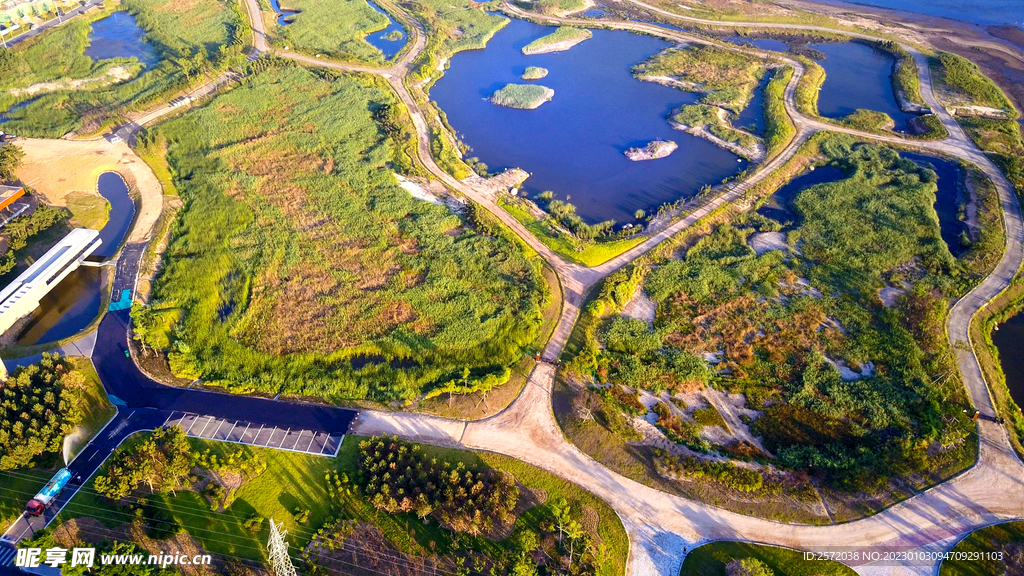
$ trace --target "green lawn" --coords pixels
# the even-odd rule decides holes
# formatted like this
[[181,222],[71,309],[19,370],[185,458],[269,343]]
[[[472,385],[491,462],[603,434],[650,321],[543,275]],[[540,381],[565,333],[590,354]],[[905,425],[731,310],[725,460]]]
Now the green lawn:
[[[955,554],[967,554],[963,559],[951,559],[941,562],[939,576],[988,576],[1016,573],[1006,571],[1013,564],[1003,561],[1014,554],[1016,560],[1015,565],[1018,570],[1024,557],[1024,522],[1017,521],[999,524],[980,529],[972,533],[958,543],[951,551]],[[1002,555],[1002,560],[998,559]]]
[[292,18],[292,23],[284,27],[277,26],[273,32],[279,37],[278,44],[287,45],[291,49],[310,54],[321,54],[337,60],[366,62],[381,65],[384,61],[381,51],[367,42],[364,38],[367,34],[375,33],[387,27],[388,21],[386,17],[372,9],[365,0],[285,0],[282,4],[283,9],[300,11]]
[[855,576],[855,572],[848,567],[833,561],[813,560],[805,560],[802,552],[784,548],[739,542],[713,542],[694,549],[685,557],[679,576],[726,576],[726,567],[731,561],[752,558],[762,562],[777,576]]
[[72,192],[66,196],[66,206],[72,212],[71,224],[76,227],[83,227],[98,230],[102,228],[108,220],[110,206],[107,200],[95,193]]
[[[375,525],[396,548],[407,554],[428,555],[433,551],[442,555],[465,546],[494,558],[515,552],[511,538],[498,541],[466,535],[456,537],[433,520],[425,523],[412,514],[390,514],[379,512],[366,500],[357,494],[334,499],[327,494],[325,476],[332,468],[356,478],[359,436],[346,437],[337,459],[260,448],[244,447],[267,461],[267,470],[237,490],[237,499],[223,512],[213,512],[204,497],[192,492],[180,491],[163,495],[140,495],[156,508],[165,510],[205,548],[212,552],[262,561],[270,523],[265,521],[259,533],[250,532],[243,523],[254,515],[284,523],[293,550],[304,547],[318,528],[330,519],[353,519]],[[524,486],[545,490],[549,499],[565,497],[578,515],[586,506],[596,511],[600,519],[596,530],[610,552],[610,560],[601,575],[616,576],[624,572],[628,541],[623,527],[612,509],[598,498],[572,484],[536,468],[502,456],[441,448],[423,447],[427,453],[454,463],[460,461],[475,467],[490,467],[510,473]],[[62,513],[55,525],[72,518],[93,517],[112,527],[128,522],[133,514],[127,509],[113,506],[90,489],[81,491]],[[549,513],[547,506],[542,505],[524,512],[516,521],[515,530],[538,529]],[[238,445],[193,439],[188,439],[194,449],[224,456],[238,449]],[[311,511],[307,524],[298,524],[291,514],[297,507]],[[126,443],[123,450],[140,441],[139,437]]]
[[592,242],[583,244],[583,250],[576,249],[582,244],[564,235],[553,236],[550,228],[519,207],[501,203],[501,207],[523,224],[530,232],[552,250],[569,260],[590,267],[599,265],[619,255],[644,241],[646,237],[639,235],[628,239]]

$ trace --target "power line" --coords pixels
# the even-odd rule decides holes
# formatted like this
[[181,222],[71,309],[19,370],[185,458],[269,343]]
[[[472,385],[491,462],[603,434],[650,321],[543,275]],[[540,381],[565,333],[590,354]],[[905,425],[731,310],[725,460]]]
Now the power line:
[[291,561],[288,551],[288,545],[284,538],[287,536],[287,531],[280,532],[277,525],[271,517],[270,521],[271,531],[268,544],[271,565],[276,576],[297,576],[296,571]]

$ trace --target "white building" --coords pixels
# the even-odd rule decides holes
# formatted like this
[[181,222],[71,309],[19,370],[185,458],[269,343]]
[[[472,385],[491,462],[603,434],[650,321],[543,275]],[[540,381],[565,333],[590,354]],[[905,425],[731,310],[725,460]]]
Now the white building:
[[4,333],[21,318],[33,312],[43,296],[47,293],[69,274],[78,268],[82,261],[102,244],[98,231],[81,228],[73,230],[0,292],[0,333]]

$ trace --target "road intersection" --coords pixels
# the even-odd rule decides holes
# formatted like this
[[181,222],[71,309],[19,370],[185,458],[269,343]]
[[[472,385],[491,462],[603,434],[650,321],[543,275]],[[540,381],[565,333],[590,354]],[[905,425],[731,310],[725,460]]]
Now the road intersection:
[[[417,135],[419,162],[436,178],[489,210],[550,264],[557,273],[565,295],[560,321],[520,396],[503,412],[482,421],[464,422],[413,413],[347,410],[174,388],[151,381],[126,354],[130,320],[127,310],[108,313],[100,326],[93,360],[107,389],[135,410],[152,410],[167,422],[186,413],[232,423],[232,435],[239,421],[341,434],[350,427],[359,434],[392,434],[427,443],[495,452],[520,459],[574,482],[609,502],[623,521],[631,540],[629,574],[675,576],[686,550],[697,544],[717,539],[746,540],[806,549],[844,545],[853,550],[944,549],[966,532],[1000,520],[1024,517],[1024,469],[1001,426],[985,418],[979,422],[980,451],[977,464],[962,474],[871,517],[841,525],[815,526],[787,524],[746,516],[659,491],[615,474],[565,440],[550,408],[556,368],[554,364],[574,326],[586,292],[607,276],[722,206],[743,203],[748,189],[787,162],[812,133],[823,130],[846,132],[867,140],[891,143],[960,158],[977,166],[995,183],[1001,199],[1007,236],[1006,251],[994,271],[951,308],[947,329],[972,401],[986,417],[996,414],[968,336],[970,318],[1006,287],[1021,265],[1024,234],[1017,197],[1006,178],[971,141],[956,122],[935,99],[925,59],[915,47],[906,46],[918,63],[923,96],[950,134],[942,141],[909,140],[860,132],[804,116],[795,106],[795,91],[804,69],[798,60],[782,58],[795,72],[785,92],[785,105],[798,133],[785,149],[742,181],[702,204],[629,251],[599,266],[588,268],[566,261],[533,236],[525,227],[497,205],[496,198],[444,173],[431,157],[428,126],[419,102],[406,82],[410,68],[427,43],[423,25],[402,10],[392,7],[414,40],[398,62],[384,69],[348,64],[277,50],[272,53],[307,64],[382,76],[409,110]],[[705,38],[643,22],[601,20],[599,26],[651,34],[674,41],[714,43]],[[861,574],[933,574],[937,562],[854,563]],[[253,57],[271,52],[257,0],[246,0],[254,34]],[[115,280],[115,290],[134,285],[142,250],[128,246],[121,256],[130,262]],[[509,3],[502,7],[509,15],[555,24],[594,26],[594,21],[526,14]],[[126,137],[172,111],[170,106],[142,115],[124,129]],[[722,23],[685,17],[632,0],[634,5],[670,18],[714,26]],[[756,26],[830,30],[816,26],[729,22],[730,27]],[[196,91],[207,96],[224,85],[226,74]],[[733,49],[764,55],[758,51],[729,45]]]

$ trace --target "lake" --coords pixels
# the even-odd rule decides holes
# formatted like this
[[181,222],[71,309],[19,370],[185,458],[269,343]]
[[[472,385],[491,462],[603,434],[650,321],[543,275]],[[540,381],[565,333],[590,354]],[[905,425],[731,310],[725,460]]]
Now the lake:
[[135,16],[125,11],[118,11],[106,17],[93,22],[88,37],[89,44],[85,50],[85,55],[96,61],[113,58],[136,58],[148,68],[156,64],[159,58],[151,44],[147,43],[144,39],[145,32],[138,26]]
[[836,181],[846,178],[843,172],[834,165],[829,164],[809,170],[792,179],[773,194],[768,199],[756,212],[784,224],[784,231],[792,230],[798,225],[799,216],[793,208],[792,202],[800,191],[817,184]]
[[371,1],[367,0],[367,4],[374,10],[383,15],[388,19],[389,25],[381,31],[370,33],[364,39],[383,53],[386,59],[391,59],[400,52],[407,42],[407,35],[403,26],[397,22],[384,10]]
[[936,199],[934,206],[939,219],[941,236],[947,245],[952,255],[959,258],[969,249],[960,245],[961,234],[967,230],[967,224],[959,219],[959,207],[963,198],[961,192],[962,171],[959,164],[937,157],[905,152],[900,152],[900,156],[911,160],[920,166],[932,169],[938,177]]
[[[17,341],[18,345],[31,345],[43,342],[50,342],[73,336],[87,326],[98,315],[101,302],[102,279],[100,268],[80,266],[43,297]],[[88,259],[93,260],[104,260],[114,255],[130,227],[134,217],[135,207],[122,178],[117,173],[107,172],[100,175],[97,186],[100,193],[110,204],[109,220],[100,231],[101,245]]]
[[864,109],[887,113],[895,121],[897,130],[906,130],[907,121],[917,116],[901,111],[896,101],[892,88],[891,73],[895,60],[892,55],[860,42],[810,44],[810,47],[825,54],[827,58],[818,61],[826,71],[826,78],[819,95],[818,107],[821,115],[832,118],[843,118],[858,109]]
[[811,0],[820,3],[834,5],[854,4],[898,10],[948,18],[985,25],[1013,25],[1024,28],[1024,4],[1019,0],[859,0],[849,3],[836,0]]
[[[522,189],[531,195],[548,190],[576,205],[580,216],[591,223],[612,219],[620,223],[634,222],[637,208],[653,213],[660,205],[696,194],[704,184],[716,184],[746,167],[746,161],[710,143],[671,128],[666,117],[674,107],[697,102],[699,95],[632,78],[631,67],[671,44],[663,40],[622,31],[594,30],[592,38],[564,52],[526,56],[520,48],[555,29],[516,19],[497,33],[484,50],[460,52],[452,58],[449,69],[431,90],[430,98],[437,102],[460,137],[472,149],[466,155],[478,157],[493,172],[519,166],[531,174]],[[527,66],[547,67],[549,75],[536,83],[554,89],[554,99],[533,110],[519,110],[493,105],[486,99],[507,83],[525,83],[519,78]],[[638,162],[629,161],[622,152],[660,138],[675,141],[680,147],[666,159]]]
[[1024,339],[1024,313],[1019,313],[1006,321],[998,325],[998,329],[992,332],[992,340],[999,352],[1000,362],[1012,398],[1018,406],[1024,407],[1024,346],[1020,346]]

